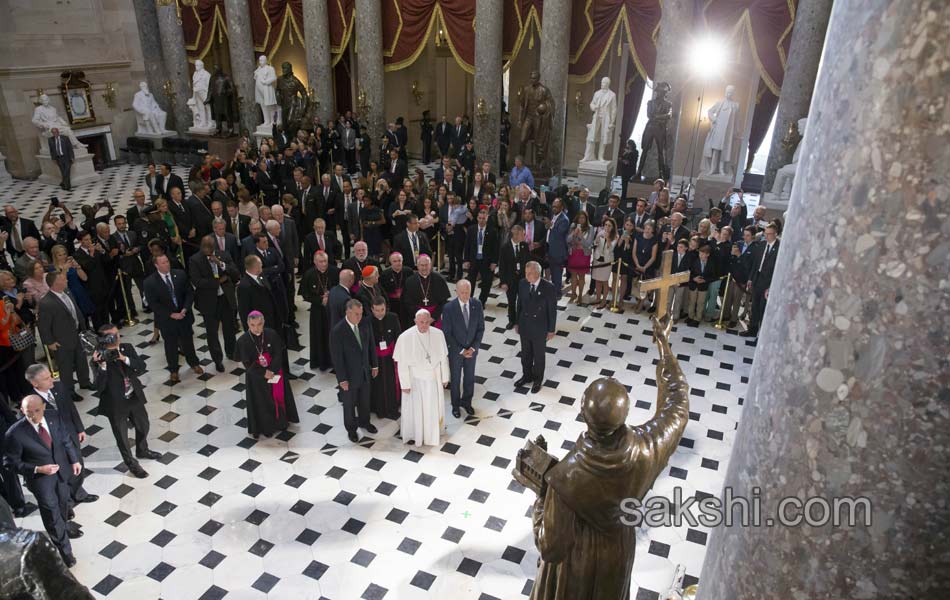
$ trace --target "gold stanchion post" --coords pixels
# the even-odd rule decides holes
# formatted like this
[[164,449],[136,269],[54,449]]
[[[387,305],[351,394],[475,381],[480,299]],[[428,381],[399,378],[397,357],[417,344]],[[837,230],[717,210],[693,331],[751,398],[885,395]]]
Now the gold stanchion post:
[[625,264],[622,258],[617,258],[617,267],[614,274],[613,297],[613,303],[609,310],[613,313],[620,314],[624,312],[622,308],[618,304],[619,286],[621,275],[621,267]]
[[52,377],[58,380],[60,375],[47,345],[43,343],[43,346],[48,363]]
[[117,278],[120,288],[126,314],[126,326],[133,326],[138,322],[132,317],[129,303],[129,299],[124,286],[124,278],[123,280],[124,273],[120,268],[117,275]]
[[722,322],[724,311],[728,297],[729,287],[731,280],[731,273],[728,273],[726,279],[725,291],[724,291],[722,304],[718,321],[714,326],[715,328],[720,329],[724,329]]

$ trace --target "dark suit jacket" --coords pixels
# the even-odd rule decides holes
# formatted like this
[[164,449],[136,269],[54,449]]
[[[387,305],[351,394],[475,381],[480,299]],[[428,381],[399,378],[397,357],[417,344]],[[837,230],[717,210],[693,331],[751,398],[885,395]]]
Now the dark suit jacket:
[[252,311],[259,311],[264,315],[265,325],[279,332],[282,327],[282,317],[283,311],[280,311],[272,291],[268,284],[262,285],[252,280],[251,276],[245,274],[239,282],[237,290],[239,318],[246,328],[247,316]]
[[392,189],[397,190],[401,188],[404,180],[408,173],[406,161],[400,158],[396,162],[395,172],[393,172],[391,164],[381,176],[381,177],[387,179]]
[[776,260],[780,244],[780,240],[776,239],[770,252],[769,250],[763,262],[763,256],[767,251],[767,242],[764,240],[757,242],[751,247],[751,269],[750,280],[753,286],[764,290],[770,287],[775,268]]
[[622,229],[623,224],[626,214],[620,209],[610,209],[609,206],[599,206],[596,211],[595,220],[592,224],[598,226],[602,225],[604,217],[607,216],[611,218],[615,221],[618,230]]
[[556,220],[552,213],[551,217],[553,224],[547,236],[547,245],[549,257],[562,263],[566,262],[568,251],[567,239],[571,226],[570,220],[566,213],[562,211]]
[[[98,413],[111,419],[126,419],[130,408],[145,404],[146,400],[142,384],[138,378],[146,372],[146,362],[138,355],[134,347],[130,344],[122,343],[119,351],[130,360],[130,365],[116,362],[108,363],[106,369],[102,369],[98,364],[94,365],[95,378],[94,385],[99,393],[100,399]],[[130,381],[133,391],[132,395],[126,398],[124,380],[126,376]]]
[[[497,263],[499,251],[498,244],[498,233],[496,228],[492,227],[490,223],[486,223],[482,252],[482,260],[486,260],[490,263]],[[476,223],[469,226],[466,235],[466,239],[463,251],[463,261],[473,261],[477,260],[477,245],[478,225]]]
[[454,126],[447,122],[441,122],[441,121],[435,125],[435,139],[440,148],[448,148],[452,140]]
[[213,215],[205,201],[193,195],[185,200],[185,206],[187,207],[191,222],[196,231],[194,239],[198,240],[212,232],[212,225]]
[[[45,415],[49,419],[51,415],[56,415],[60,420],[73,439],[74,445],[79,449],[77,435],[85,431],[83,422],[73,400],[72,393],[65,388],[61,381],[56,381],[53,386],[52,391],[55,397],[54,400],[56,407],[54,409],[48,402]],[[31,389],[29,394],[37,393]]]
[[180,207],[173,201],[169,199],[168,204],[169,213],[170,211],[178,228],[180,236],[184,239],[188,238],[190,230],[195,226],[187,200],[183,200]]
[[226,225],[226,232],[235,236],[238,241],[243,240],[249,233],[250,217],[246,215],[242,215],[238,214],[238,229],[236,232],[233,226],[231,217],[229,215],[225,217]]
[[349,291],[345,289],[340,285],[331,287],[328,293],[329,324],[331,329],[345,316],[345,305],[352,297]]
[[338,383],[348,382],[350,390],[371,382],[371,369],[379,367],[374,336],[371,321],[367,319],[362,320],[358,327],[360,333],[361,345],[356,339],[349,323],[345,318],[332,326],[331,335],[333,342],[330,346],[331,359]]
[[[305,265],[304,271],[308,270],[313,267],[313,257],[315,253],[319,248],[317,237],[315,232],[311,231],[306,237],[304,241],[304,249],[303,262]],[[342,250],[341,245],[338,239],[335,235],[329,235],[326,231],[324,234],[324,241],[325,251],[328,256],[329,264],[335,264],[342,256]]]
[[[18,222],[21,232],[21,241],[28,237],[40,238],[40,234],[32,220],[19,217]],[[14,256],[18,255],[13,245],[12,235],[13,223],[4,217],[0,217],[0,228],[10,234],[7,241],[7,250]]]
[[[568,204],[569,206],[569,215],[572,222],[581,209],[581,205],[579,197],[573,197]],[[589,224],[595,225],[596,208],[593,202],[589,197],[584,211],[587,213]]]
[[[689,252],[685,252],[681,259],[679,254],[674,251],[672,259],[671,273],[677,273],[690,271],[693,258]],[[684,282],[677,287],[689,287],[689,282]]]
[[[238,265],[242,258],[240,245],[236,236],[226,231],[224,235],[225,245],[223,253],[229,256],[236,266]],[[220,253],[220,249],[218,246],[218,239],[216,235],[212,234],[215,244],[215,251]]]
[[524,275],[525,263],[531,260],[527,244],[523,242],[519,245],[518,253],[516,253],[512,242],[508,242],[500,247],[498,261],[499,279],[501,283],[510,287],[517,286]]
[[160,191],[158,185],[161,176],[157,171],[154,177],[146,172],[145,179],[145,186],[148,192],[149,198],[153,201],[158,198]]
[[454,148],[458,150],[464,145],[469,135],[467,128],[464,124],[457,126],[453,124],[450,127],[451,141]]
[[[172,332],[176,334],[192,335],[192,327],[194,323],[194,316],[192,310],[194,296],[192,287],[185,272],[178,269],[170,269],[175,295],[174,302],[165,280],[157,270],[146,278],[143,285],[146,298],[149,306],[154,312],[155,322],[161,332]],[[182,310],[186,309],[185,317],[180,320],[171,319],[171,314]]]
[[526,279],[522,279],[519,284],[517,319],[520,336],[533,339],[544,338],[547,334],[556,332],[556,295],[553,285],[545,279],[541,278],[537,284],[537,288],[534,294],[530,294],[530,284]]
[[[4,466],[22,475],[28,487],[32,490],[51,491],[57,478],[65,483],[72,475],[71,465],[80,462],[79,453],[66,429],[58,418],[47,418],[47,429],[52,441],[52,448],[47,448],[26,417],[22,417],[7,430],[4,440]],[[44,475],[34,472],[35,467],[56,463],[60,468],[56,475]]]
[[[404,266],[409,268],[415,270],[416,266],[411,244],[409,238],[408,231],[405,230],[396,235],[393,242],[393,249],[401,254],[403,258]],[[433,254],[429,240],[429,236],[417,230],[416,235],[420,254],[425,254],[432,256]]]
[[322,193],[322,187],[311,185],[309,188],[301,189],[297,195],[301,211],[302,219],[300,225],[309,229],[313,227],[313,220],[319,217],[323,217],[324,208],[318,190]]
[[118,232],[112,234],[110,241],[114,247],[119,249],[119,255],[117,255],[117,264],[127,276],[140,277],[144,274],[144,264],[141,258],[142,254],[145,250],[140,250],[138,254],[126,257],[124,253],[137,247],[143,248],[142,240],[139,239],[139,233],[130,229],[125,232],[128,239],[128,246],[125,245]]
[[[692,262],[690,266],[690,274],[689,289],[692,291],[704,291],[708,290],[709,285],[717,276],[714,256],[710,255],[706,260],[704,266],[701,259],[697,256]],[[696,277],[701,277],[705,280],[704,283],[698,283],[692,280]]]
[[74,153],[70,139],[61,135],[60,138],[60,151],[57,151],[55,138],[51,136],[48,140],[50,155],[56,162],[64,161],[70,164],[74,159]]
[[[194,286],[194,305],[196,310],[203,314],[215,313],[217,308],[218,289],[223,290],[225,298],[233,309],[237,310],[236,291],[236,286],[241,276],[231,257],[226,253],[220,253],[215,248],[215,254],[224,264],[223,272],[219,272],[219,278],[215,278],[208,257],[200,251],[191,256],[189,260],[189,273],[191,282]],[[225,281],[223,275],[227,275],[227,279]]]
[[[331,183],[330,187],[325,189],[322,185],[316,187],[314,205],[314,215],[324,218],[333,217],[338,221],[342,219],[342,215],[337,216],[340,211],[336,210],[343,192],[336,189],[335,183]],[[326,211],[332,208],[336,212],[332,215],[327,215]]]
[[184,182],[180,176],[170,173],[166,179],[163,175],[159,174],[156,176],[157,186],[159,190],[159,195],[167,199],[170,199],[171,193],[171,188],[178,187],[181,191],[182,198],[186,198]]
[[[47,345],[55,343],[59,343],[64,349],[69,350],[76,347],[80,344],[77,326],[69,310],[55,294],[51,292],[45,295],[39,302],[38,312],[44,316],[39,321],[39,330],[42,341]],[[73,299],[80,323],[84,322],[84,317]],[[65,293],[72,297],[67,290]]]
[[461,308],[461,304],[457,298],[445,303],[442,313],[442,328],[450,355],[457,354],[463,350],[473,348],[477,353],[483,337],[485,327],[483,307],[477,298],[469,298],[469,324],[466,328]]

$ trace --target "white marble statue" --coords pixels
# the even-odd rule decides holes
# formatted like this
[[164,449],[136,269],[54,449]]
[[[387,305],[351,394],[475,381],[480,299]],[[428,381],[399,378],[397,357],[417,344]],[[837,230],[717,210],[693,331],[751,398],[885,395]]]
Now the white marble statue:
[[52,136],[51,129],[58,129],[60,134],[69,138],[75,151],[86,153],[86,146],[80,142],[68,124],[58,113],[55,107],[51,106],[49,96],[44,93],[39,96],[40,103],[34,110],[32,122],[40,131],[40,153],[48,153],[48,138]]
[[735,94],[735,86],[727,85],[725,91],[725,97],[711,107],[707,114],[711,124],[705,142],[703,150],[703,164],[702,173],[706,175],[719,176],[732,176],[734,172],[733,157],[733,145],[737,138],[737,124],[739,113],[739,104],[733,98]]
[[136,113],[137,127],[136,135],[161,135],[167,132],[165,126],[167,117],[167,113],[163,111],[153,95],[149,90],[146,82],[140,82],[139,86],[140,90],[133,96],[133,109]]
[[275,70],[271,65],[267,64],[267,59],[264,55],[260,55],[258,61],[258,67],[255,71],[254,75],[255,83],[255,102],[260,105],[263,115],[264,121],[260,129],[270,132],[274,123],[274,115],[277,110],[278,106],[276,95],[275,85],[277,77]]
[[807,118],[801,118],[797,123],[797,127],[801,138],[793,156],[792,162],[778,169],[774,178],[770,198],[776,199],[786,204],[789,201],[793,183],[803,145]]
[[586,140],[586,147],[583,161],[605,161],[605,151],[607,146],[611,144],[614,130],[617,112],[617,103],[616,94],[609,88],[610,80],[607,76],[601,79],[601,87],[594,95],[590,104],[590,108],[593,113],[592,120],[587,126],[588,132]]
[[210,74],[204,67],[204,62],[198,59],[195,63],[195,70],[192,81],[193,85],[193,94],[186,104],[192,109],[193,119],[193,129],[213,129],[215,124],[212,118],[210,107],[206,102],[208,98],[210,79]]

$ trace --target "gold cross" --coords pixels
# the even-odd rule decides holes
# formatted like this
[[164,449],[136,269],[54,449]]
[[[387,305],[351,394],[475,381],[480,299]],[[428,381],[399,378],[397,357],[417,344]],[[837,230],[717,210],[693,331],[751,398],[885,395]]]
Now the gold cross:
[[655,316],[657,320],[661,320],[667,313],[669,289],[689,281],[689,272],[687,271],[671,274],[672,264],[673,250],[663,251],[660,277],[640,282],[639,292],[641,297],[645,297],[646,293],[653,290],[658,290]]

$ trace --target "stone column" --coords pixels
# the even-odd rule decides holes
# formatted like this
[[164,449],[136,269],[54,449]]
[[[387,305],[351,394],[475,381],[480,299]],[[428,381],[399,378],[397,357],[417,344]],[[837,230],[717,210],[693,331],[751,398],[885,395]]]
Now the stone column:
[[[673,104],[673,113],[667,128],[666,161],[671,171],[673,166],[679,116],[684,85],[689,78],[689,66],[688,62],[689,42],[695,36],[696,0],[663,0],[661,17],[657,42],[657,54],[652,83],[644,90],[644,102],[653,98],[652,86],[659,82],[668,82],[672,88],[669,98]],[[657,150],[655,144],[649,153],[650,157],[644,164],[644,175],[650,183],[659,174]],[[635,140],[641,151],[641,140]]]
[[[494,170],[499,172],[500,130],[502,78],[503,80],[502,65],[503,0],[481,0],[476,4],[474,93],[475,99],[474,147],[479,161],[490,161]],[[477,116],[479,100],[484,100],[485,109],[487,114],[483,117]]]
[[[563,161],[563,147],[564,143],[568,80],[568,69],[571,20],[571,2],[567,0],[547,0],[544,5],[540,38],[540,82],[550,90],[554,100],[554,107],[548,155],[548,162],[554,175],[559,175]],[[540,174],[536,172],[535,177],[541,176],[540,181],[545,181],[547,173]]]
[[335,110],[334,106],[335,102],[331,61],[327,6],[325,0],[303,0],[303,13],[307,64],[308,86],[315,91],[315,101],[319,102],[317,113],[324,123],[332,121]]
[[833,0],[800,0],[797,7],[788,57],[771,142],[762,191],[771,190],[777,170],[792,161],[794,149],[786,149],[782,143],[790,124],[807,116],[817,75]]
[[[167,6],[156,6],[159,29],[167,79],[172,82],[173,89],[176,95],[174,104],[169,112],[174,118],[174,127],[180,134],[185,133],[192,123],[192,114],[186,103],[191,95],[191,77],[189,69],[182,28],[177,15],[175,3]],[[151,91],[157,97],[161,97],[167,101],[164,90],[160,87]]]
[[226,0],[225,4],[232,80],[236,88],[236,95],[242,99],[239,103],[240,121],[241,127],[252,133],[261,121],[260,114],[254,100],[254,73],[256,66],[248,5],[247,0]]
[[744,408],[724,484],[737,496],[749,496],[759,487],[763,517],[775,517],[781,498],[868,498],[872,507],[872,526],[855,526],[721,526],[713,531],[699,584],[701,600],[732,600],[739,598],[924,598],[945,595],[947,543],[950,448],[947,392],[950,268],[945,232],[950,216],[947,167],[950,162],[950,100],[950,4],[942,0],[836,0],[797,175]]
[[[158,102],[166,112],[170,112],[170,106],[162,91],[162,87],[167,77],[165,70],[162,45],[158,22],[155,2],[147,1],[143,2],[133,2],[143,57],[143,61],[147,84]],[[138,91],[136,82],[133,93]]]
[[[380,143],[380,139],[384,132],[385,125],[384,102],[384,71],[383,66],[380,0],[356,0],[355,11],[359,17],[355,20],[357,52],[357,79],[358,83],[357,96],[355,104],[360,115],[360,122],[368,131],[373,154],[377,153]],[[359,91],[365,92],[367,107],[365,111],[359,106]]]

